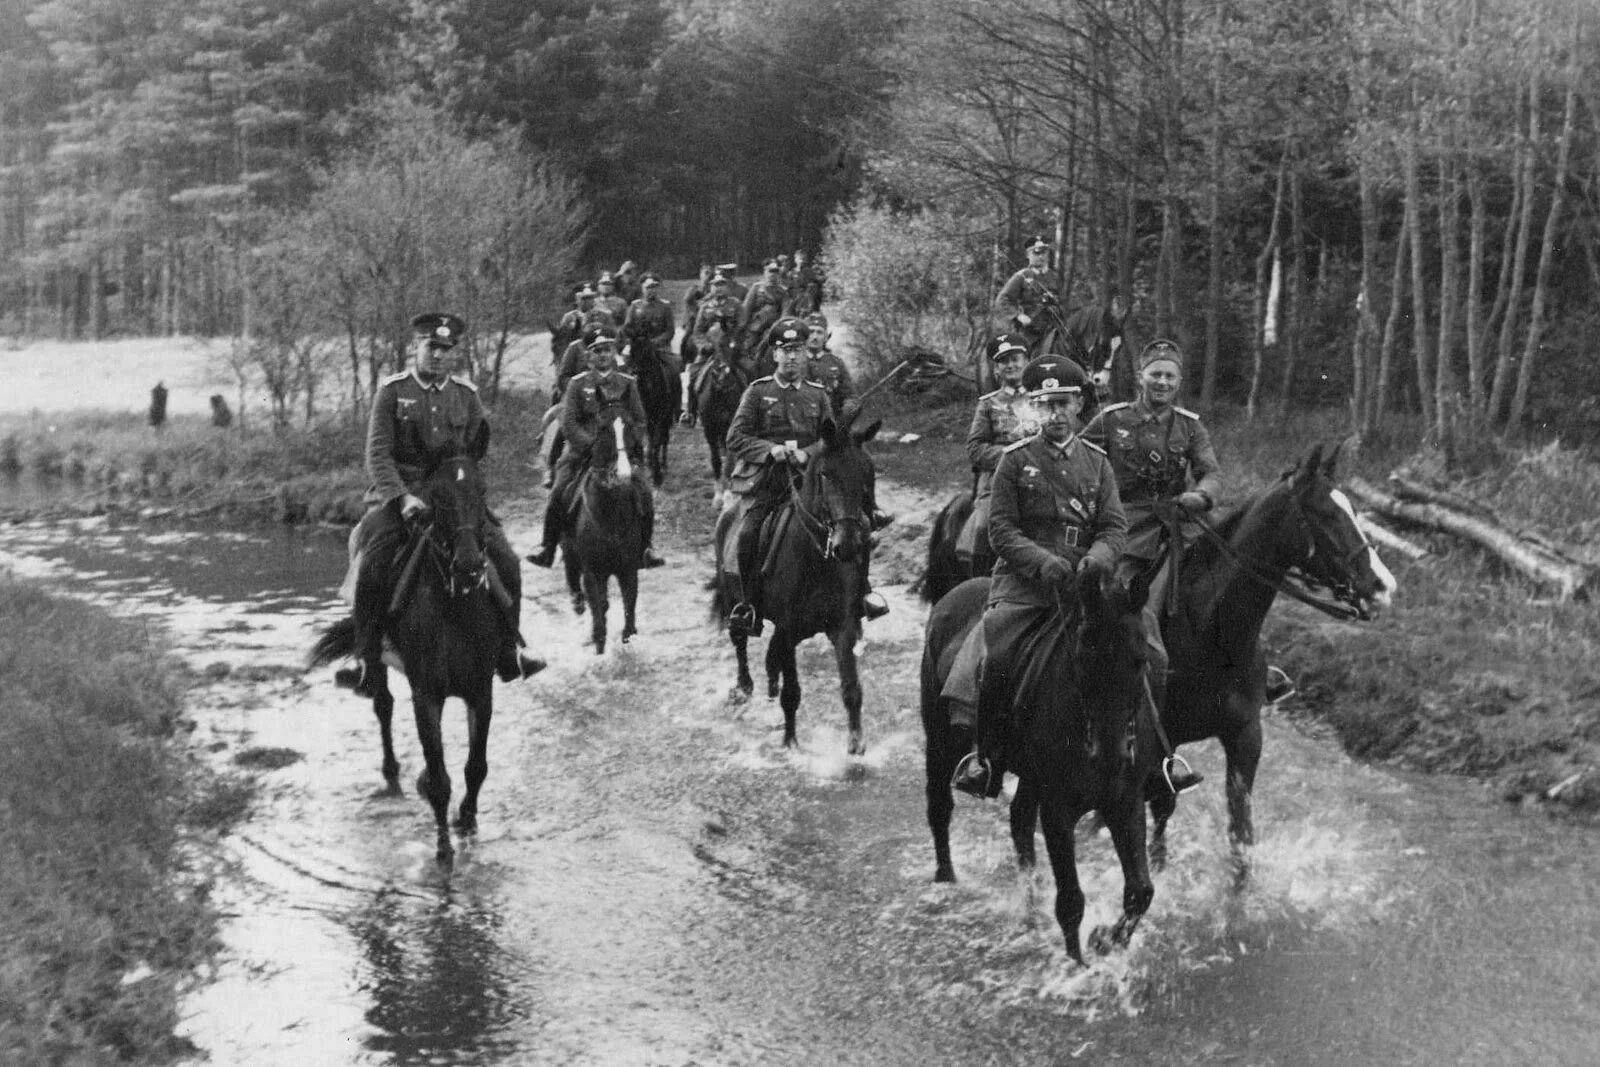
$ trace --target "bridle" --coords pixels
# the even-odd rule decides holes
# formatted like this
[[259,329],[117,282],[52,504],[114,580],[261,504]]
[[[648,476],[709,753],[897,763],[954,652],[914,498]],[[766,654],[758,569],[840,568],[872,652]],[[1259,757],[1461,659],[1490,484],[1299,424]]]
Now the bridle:
[[840,514],[829,504],[828,485],[832,483],[838,496],[843,500],[849,500],[849,493],[838,484],[838,480],[824,470],[818,469],[815,476],[821,484],[821,496],[825,506],[817,511],[808,508],[803,497],[804,478],[790,480],[790,497],[796,513],[801,519],[801,528],[817,552],[825,560],[838,559],[836,546],[844,540],[841,530],[852,527],[859,529],[862,542],[870,531],[870,523],[863,507],[852,511],[845,507]]
[[[450,598],[463,597],[487,586],[489,561],[482,548],[484,540],[483,528],[485,520],[481,518],[469,531],[457,519],[457,509],[454,504],[439,498],[442,494],[437,494],[429,503],[429,514],[433,517],[418,531],[419,551],[424,551],[437,572]],[[476,560],[470,567],[461,564],[461,541],[464,536],[470,537]],[[465,468],[456,466],[456,481],[466,478]]]

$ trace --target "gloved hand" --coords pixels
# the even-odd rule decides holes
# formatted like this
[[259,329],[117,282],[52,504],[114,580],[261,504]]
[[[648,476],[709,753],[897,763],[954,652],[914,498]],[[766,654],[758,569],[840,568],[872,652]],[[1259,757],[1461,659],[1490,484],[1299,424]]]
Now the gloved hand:
[[1043,582],[1052,586],[1064,584],[1072,577],[1072,568],[1066,561],[1058,557],[1051,557],[1040,566],[1040,577]]
[[1189,512],[1198,513],[1210,510],[1212,504],[1209,498],[1203,493],[1191,490],[1180,494],[1176,499],[1178,504]]
[[769,450],[769,455],[772,460],[776,462],[786,462],[790,452],[785,444],[773,444]]
[[1014,321],[1020,326],[1026,327],[1032,323],[1032,317],[1024,313],[1019,313],[1014,317]]
[[401,514],[403,519],[409,520],[428,510],[428,506],[425,501],[414,495],[408,493],[403,496],[401,504]]
[[1102,577],[1106,570],[1106,565],[1100,558],[1090,555],[1086,555],[1078,562],[1077,571],[1080,575],[1093,573]]
[[1091,376],[1091,381],[1097,389],[1104,389],[1109,386],[1111,376],[1109,371],[1102,368],[1094,372]]

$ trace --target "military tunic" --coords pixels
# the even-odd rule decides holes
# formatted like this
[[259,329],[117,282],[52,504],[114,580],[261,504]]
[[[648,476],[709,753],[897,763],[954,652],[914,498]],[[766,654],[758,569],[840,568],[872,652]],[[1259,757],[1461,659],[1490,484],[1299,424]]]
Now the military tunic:
[[693,322],[692,331],[696,336],[704,336],[713,325],[720,325],[725,337],[732,339],[738,327],[743,307],[736,298],[729,294],[717,295],[713,294],[705,297],[700,305]]
[[659,351],[665,351],[669,348],[676,329],[674,314],[670,304],[658,297],[639,298],[630,304],[624,326],[633,328],[649,338],[652,345]]
[[1154,501],[1172,499],[1191,488],[1213,498],[1220,492],[1219,464],[1207,431],[1197,414],[1175,405],[1159,416],[1143,400],[1110,405],[1096,415],[1082,434],[1086,440],[1106,450],[1130,524],[1126,554],[1135,559],[1152,560],[1159,554],[1164,525],[1153,513]]
[[772,324],[782,317],[788,304],[789,295],[787,289],[777,282],[761,282],[749,290],[744,299],[741,310],[740,325],[750,339],[760,338]]
[[1033,340],[1042,336],[1049,325],[1039,321],[1041,312],[1047,308],[1057,309],[1061,280],[1053,270],[1026,267],[1012,274],[996,297],[995,306],[1012,318],[1025,313],[1032,321],[1022,328]]
[[792,442],[813,455],[820,449],[820,437],[823,420],[834,414],[827,393],[819,384],[803,378],[792,384],[782,382],[774,375],[755,380],[745,391],[726,435],[727,451],[736,461],[730,476],[730,486],[736,493],[747,493],[756,486],[769,460],[772,445]]
[[966,440],[968,453],[972,468],[978,475],[976,496],[987,497],[994,472],[1007,446],[1029,435],[1027,423],[1028,399],[1025,391],[1019,387],[1003,387],[979,398]]
[[628,309],[628,303],[620,296],[614,295],[601,295],[596,298],[596,308],[609,313],[613,326],[620,326],[625,319]]
[[[620,372],[604,375],[591,370],[574,377],[564,393],[562,426],[568,449],[561,463],[586,464],[597,435],[607,430],[612,419],[619,414],[623,417],[625,429],[631,430],[636,443],[643,443],[646,432],[646,417],[636,382],[633,378]],[[642,448],[642,444],[636,444],[636,451]]]
[[552,395],[558,402],[565,397],[567,387],[573,378],[585,371],[587,366],[587,347],[580,337],[569,343],[558,362]]
[[386,377],[375,396],[368,426],[366,464],[372,482],[363,499],[369,504],[381,506],[419,488],[427,470],[446,455],[465,450],[474,439],[485,419],[475,386],[463,380],[448,376],[427,384],[413,370]]
[[1074,435],[1059,447],[1040,434],[1018,441],[1006,449],[996,469],[993,483],[989,538],[997,557],[990,601],[1045,607],[1054,606],[1056,591],[1044,582],[1041,567],[1053,556],[1075,566],[1085,555],[1096,557],[1109,571],[1123,547],[1128,525],[1108,458],[1099,448]]
[[807,351],[806,378],[822,386],[827,393],[835,415],[842,415],[846,403],[854,400],[856,392],[849,370],[838,356],[825,347],[819,351]]

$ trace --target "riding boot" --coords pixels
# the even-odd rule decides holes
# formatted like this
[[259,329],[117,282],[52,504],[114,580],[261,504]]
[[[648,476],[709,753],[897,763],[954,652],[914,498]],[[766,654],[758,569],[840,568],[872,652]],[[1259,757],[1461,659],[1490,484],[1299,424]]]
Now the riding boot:
[[564,434],[558,432],[552,444],[547,463],[547,467],[543,483],[544,488],[551,489],[554,484],[557,463],[565,449],[565,439]]
[[976,710],[976,727],[971,732],[973,743],[971,749],[958,765],[952,783],[954,788],[983,799],[990,799],[999,796],[1004,775],[1003,755],[1008,718],[999,695],[1001,673],[986,661],[979,672],[978,700]]
[[564,506],[562,495],[553,493],[547,502],[543,523],[542,547],[537,552],[524,557],[527,561],[541,567],[548,568],[553,565],[555,552],[560,539]]

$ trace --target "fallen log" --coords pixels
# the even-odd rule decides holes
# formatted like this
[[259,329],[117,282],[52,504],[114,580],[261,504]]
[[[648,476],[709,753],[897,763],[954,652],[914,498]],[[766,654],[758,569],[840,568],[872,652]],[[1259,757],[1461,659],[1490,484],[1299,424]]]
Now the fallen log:
[[1369,516],[1357,514],[1357,523],[1372,541],[1387,549],[1391,549],[1413,560],[1421,559],[1429,554],[1426,548],[1397,534],[1374,521]]
[[1400,498],[1434,504],[1473,516],[1505,530],[1516,538],[1536,544],[1553,554],[1571,563],[1584,565],[1570,547],[1554,540],[1535,529],[1507,527],[1496,519],[1493,509],[1480,501],[1456,491],[1433,488],[1395,474],[1389,474],[1388,482]]
[[1559,599],[1588,600],[1596,581],[1595,569],[1563,557],[1542,546],[1522,538],[1487,519],[1461,513],[1437,504],[1403,501],[1357,477],[1346,481],[1346,488],[1372,510],[1383,516],[1426,528],[1443,531],[1476,543],[1492,552],[1509,566],[1543,586],[1552,588]]

